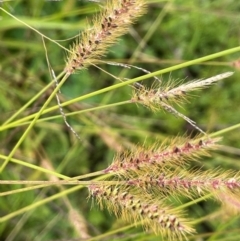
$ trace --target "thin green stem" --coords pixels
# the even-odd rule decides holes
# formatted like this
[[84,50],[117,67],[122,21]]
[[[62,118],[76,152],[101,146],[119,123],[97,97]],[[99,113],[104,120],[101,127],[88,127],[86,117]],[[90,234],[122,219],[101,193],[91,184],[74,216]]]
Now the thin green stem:
[[[52,81],[39,92],[30,100],[15,113],[7,120],[2,124],[2,129],[0,126],[0,131],[4,130],[6,125],[7,124],[17,117],[20,113],[21,113],[31,104],[37,99],[48,89],[56,82]],[[63,71],[56,79],[59,79],[64,73]]]
[[207,199],[208,198],[212,197],[214,195],[210,193],[210,194],[205,195],[197,199],[195,199],[185,204],[178,206],[180,207],[174,208],[174,210],[178,211],[176,210],[181,210],[185,208],[195,204],[201,201],[203,201]]
[[116,229],[111,231],[109,231],[103,234],[99,235],[98,236],[87,239],[84,241],[91,241],[100,240],[104,240],[104,238],[106,238],[112,235],[119,233],[121,233],[129,229],[134,227],[135,226],[137,225],[135,224],[130,224],[132,225],[125,226],[121,228]]
[[[17,180],[0,180],[0,184],[3,185],[12,185],[16,184],[27,185],[41,185],[43,184],[47,186],[58,185],[82,185],[87,186],[92,184],[99,185],[99,184],[104,185],[116,185],[120,183],[117,181],[106,181],[102,182],[96,181],[82,181],[70,180],[46,181],[35,181]],[[124,183],[126,183],[125,181]]]
[[73,180],[78,180],[92,177],[101,175],[106,174],[102,171],[97,171],[95,172],[86,174],[78,176],[76,176],[70,179]]
[[[6,215],[0,218],[0,223],[8,220],[23,213],[31,210],[47,203],[61,197],[68,195],[81,189],[85,187],[86,186],[79,185],[63,191],[39,201],[38,201],[27,206],[16,211]],[[106,174],[108,175],[101,176],[93,180],[96,181],[104,180],[105,178],[110,176],[110,174]]]
[[6,13],[6,14],[10,16],[14,19],[26,26],[30,29],[31,29],[37,33],[44,38],[49,40],[50,41],[54,43],[60,47],[68,52],[70,52],[70,50],[64,47],[56,41],[53,40],[40,32],[28,24],[18,18],[11,14],[7,11],[4,9],[0,7],[0,11],[1,10]]
[[16,190],[17,189],[14,190],[3,192],[0,193],[0,197],[3,196],[11,195],[19,193],[28,191],[33,190],[39,189],[41,188],[48,187],[48,185],[34,185],[36,186],[31,186],[23,188],[18,189]]
[[[1,196],[11,195],[14,194],[27,191],[33,190],[50,186],[55,184],[50,184],[46,181],[44,182],[48,184],[44,184],[38,185],[22,188],[15,190],[13,190],[5,192],[1,192],[0,195]],[[72,182],[75,180],[78,180],[95,176],[101,175],[105,174],[101,171],[96,172],[83,175],[70,178],[71,177],[67,177],[65,178],[69,181],[66,182]],[[15,181],[18,182],[15,184],[20,184],[19,181]],[[59,184],[59,181],[56,181],[56,184]],[[106,177],[106,176],[107,175],[103,176]],[[13,184],[12,182],[11,184]],[[62,182],[61,184],[63,184]],[[71,183],[73,184],[75,183]],[[82,182],[81,184],[83,184]]]
[[210,241],[219,240],[219,235],[220,235],[224,232],[228,231],[229,226],[233,224],[239,217],[235,216],[237,217],[230,218],[232,219],[227,222],[224,222],[222,225],[218,226],[217,230],[213,233],[213,235],[206,241]]
[[[121,105],[128,104],[131,102],[128,100],[126,101],[124,101],[106,105],[99,106],[91,108],[73,112],[65,114],[67,116],[71,116],[84,113],[87,112],[93,111],[100,110],[108,108],[115,107]],[[30,115],[20,119],[7,125],[0,127],[0,131],[5,130],[11,128],[15,128],[13,127],[25,125],[31,123],[29,122],[24,122],[30,119],[35,117],[36,113],[31,115]],[[45,118],[41,118],[36,121],[36,123],[43,122],[59,118],[63,118],[62,117],[61,115],[56,115],[54,116],[53,116]],[[60,104],[62,105],[63,107],[66,102]],[[74,101],[76,99],[74,99],[70,101]]]
[[[65,179],[63,180],[69,179],[69,177],[55,172],[38,166],[27,162],[25,162],[15,158],[10,158],[10,160],[8,161],[10,161],[17,164],[28,167],[29,168],[37,170],[41,172],[55,176],[59,178]],[[7,161],[8,157],[1,154],[0,153],[0,158]]]
[[16,211],[10,213],[0,218],[0,223],[3,222],[4,222],[14,217],[23,213],[31,210],[47,203],[61,197],[69,194],[75,192],[80,189],[84,187],[80,185],[79,185],[63,191],[49,197],[45,198],[44,199],[31,204],[27,206]]
[[228,127],[217,132],[210,134],[208,135],[211,137],[219,136],[223,134],[239,128],[240,128],[240,123],[237,124],[229,127]]
[[36,122],[37,120],[40,116],[44,110],[50,102],[52,99],[56,94],[67,79],[68,77],[68,75],[66,74],[55,89],[54,90],[42,107],[39,112],[35,115],[35,117],[23,134],[8,156],[7,158],[2,165],[0,169],[0,173],[2,172],[8,163],[15,153],[18,148],[24,140]]
[[45,92],[48,88],[52,86],[54,82],[53,81],[51,82],[46,86],[38,93],[29,101],[23,106],[15,113],[7,120],[3,123],[0,130],[1,130],[1,131],[5,129],[6,124],[7,124],[17,117],[20,113],[21,113],[32,103]]

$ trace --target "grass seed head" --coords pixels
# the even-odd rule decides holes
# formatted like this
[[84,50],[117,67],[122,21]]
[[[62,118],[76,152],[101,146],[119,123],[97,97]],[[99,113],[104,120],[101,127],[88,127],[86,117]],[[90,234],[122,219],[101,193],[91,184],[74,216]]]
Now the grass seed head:
[[180,165],[186,165],[189,160],[193,160],[198,157],[204,155],[208,155],[208,151],[217,147],[216,142],[219,141],[219,138],[212,139],[210,138],[197,138],[193,140],[183,140],[179,138],[175,138],[175,140],[170,141],[164,145],[156,145],[152,147],[148,148],[143,148],[141,147],[136,150],[132,152],[128,152],[124,154],[117,155],[114,161],[109,167],[105,169],[104,173],[115,173],[127,177],[131,176],[132,173],[151,172],[151,173],[158,172],[163,169],[167,167],[174,167]]
[[147,230],[150,230],[157,234],[161,234],[165,236],[170,240],[176,237],[180,240],[186,235],[194,232],[194,231],[185,219],[181,217],[181,213],[174,211],[170,208],[165,206],[159,201],[151,200],[151,196],[147,195],[147,194],[142,197],[141,196],[132,194],[130,190],[126,189],[125,190],[120,186],[107,186],[93,185],[89,187],[90,192],[98,201],[103,208],[103,204],[104,205],[117,216],[121,217],[125,220],[129,222],[133,222],[136,224],[140,222]]
[[130,25],[140,16],[145,12],[145,7],[144,0],[108,0],[106,4],[100,14],[96,15],[92,23],[92,26],[87,30],[80,34],[79,40],[72,46],[70,50],[71,52],[69,56],[66,64],[65,71],[69,74],[75,73],[75,70],[84,68],[88,66],[92,63],[97,62],[98,59],[103,56],[109,46],[117,42],[118,38],[122,35],[126,33]]
[[[191,81],[187,83],[177,86],[172,80],[168,82],[165,86],[157,86],[155,85],[151,88],[146,88],[143,86],[139,89],[135,89],[132,98],[132,102],[137,103],[144,104],[142,105],[147,106],[151,109],[156,111],[157,109],[161,108],[165,109],[163,103],[170,105],[173,103],[180,104],[187,99],[187,94],[193,91],[203,89],[208,87],[222,79],[227,78],[233,74],[233,72],[228,72],[221,74],[202,80]],[[155,82],[158,83],[160,82]]]

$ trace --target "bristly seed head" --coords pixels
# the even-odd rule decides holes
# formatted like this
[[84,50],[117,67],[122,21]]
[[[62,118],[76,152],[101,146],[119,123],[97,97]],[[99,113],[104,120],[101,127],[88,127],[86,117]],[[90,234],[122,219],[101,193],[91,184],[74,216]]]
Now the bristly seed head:
[[136,88],[134,91],[132,99],[131,97],[131,102],[141,104],[146,107],[150,108],[151,110],[156,111],[161,109],[166,111],[178,117],[182,118],[186,121],[196,129],[202,133],[205,134],[203,130],[198,127],[195,122],[181,113],[171,106],[171,103],[175,103],[181,105],[182,101],[186,100],[187,96],[186,93],[196,90],[206,88],[220,80],[231,76],[234,72],[225,72],[227,73],[220,74],[204,80],[199,80],[180,85],[181,86],[174,86],[174,83],[170,83],[164,87],[164,86],[149,88],[149,89],[142,86],[142,88]]
[[225,72],[227,73],[220,74],[203,80],[191,81],[187,83],[177,86],[171,81],[165,86],[152,86],[154,87],[147,89],[143,85],[141,89],[135,89],[133,95],[132,102],[141,103],[153,109],[154,110],[157,108],[162,108],[161,103],[161,101],[166,103],[164,104],[170,104],[173,102],[179,104],[187,98],[186,94],[189,92],[197,90],[206,88],[220,80],[230,77],[233,73],[234,72]]
[[130,193],[129,190],[121,190],[124,188],[117,186],[110,186],[92,185],[88,187],[92,196],[96,198],[102,208],[104,203],[110,211],[111,209],[115,215],[120,216],[128,221],[132,221],[136,223],[141,221],[143,226],[147,229],[151,229],[154,233],[160,233],[167,236],[168,238],[177,237],[180,239],[186,234],[190,234],[194,231],[187,223],[185,219],[178,217],[179,213],[172,214],[172,209],[166,208],[159,200],[157,204],[154,200],[149,199],[147,195],[142,199],[140,197]]
[[130,175],[135,172],[141,170],[145,171],[149,170],[153,171],[154,169],[156,170],[161,169],[168,166],[172,166],[181,164],[184,165],[187,163],[187,160],[193,159],[200,155],[208,155],[207,150],[215,149],[216,143],[219,139],[209,139],[192,140],[187,141],[184,143],[177,139],[171,142],[165,147],[161,146],[159,147],[155,146],[148,149],[138,148],[138,150],[131,153],[121,154],[117,156],[113,162],[104,172],[107,173],[114,173],[125,176]]
[[[145,12],[145,0],[109,0],[106,5],[102,13],[95,17],[95,21],[93,21],[93,26],[88,30],[81,33],[79,42],[77,42],[73,45],[71,49],[71,53],[68,58],[65,70],[69,75],[73,73],[77,69],[81,69],[90,65],[95,62],[106,52],[108,47],[116,42],[119,37],[127,32],[129,25],[131,24],[139,17]],[[82,57],[85,56],[84,58],[79,58],[79,53]],[[83,48],[78,46],[85,46]],[[74,61],[75,58],[78,61]]]

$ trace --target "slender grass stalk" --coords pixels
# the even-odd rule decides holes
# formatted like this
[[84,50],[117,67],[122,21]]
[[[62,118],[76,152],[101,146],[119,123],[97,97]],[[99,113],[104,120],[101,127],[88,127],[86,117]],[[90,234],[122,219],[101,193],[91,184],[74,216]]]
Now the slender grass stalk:
[[0,7],[0,10],[4,12],[8,15],[10,16],[17,21],[24,25],[28,28],[32,30],[42,37],[52,42],[57,45],[61,48],[68,52],[69,52],[69,49],[66,48],[57,42],[43,34],[28,24],[24,21],[23,21],[10,13],[4,9],[5,8]]
[[36,208],[47,203],[52,201],[69,194],[75,192],[80,189],[84,187],[80,185],[79,185],[71,188],[58,193],[49,197],[46,197],[46,198],[39,201],[37,201],[25,207],[12,212],[4,216],[0,217],[0,223],[5,222],[10,219],[17,216],[22,214],[26,212]]
[[25,161],[20,160],[15,158],[12,158],[12,157],[9,159],[9,156],[1,155],[0,153],[0,158],[6,161],[8,158],[9,160],[10,162],[23,166],[36,170],[40,171],[41,172],[55,176],[59,178],[61,178],[65,180],[69,178],[69,177],[66,176],[48,169],[44,168],[41,167],[27,162]]
[[[118,102],[110,104],[94,107],[81,110],[64,114],[67,116],[73,116],[75,115],[93,111],[96,111],[109,108],[118,106],[126,104],[131,104],[131,101],[129,100],[125,100],[127,101]],[[35,114],[29,115],[18,120],[10,123],[11,124],[5,124],[4,126],[0,127],[0,131],[1,131],[19,126],[25,125],[30,123],[31,122],[26,120],[30,120],[35,117],[36,113]],[[52,116],[44,118],[40,118],[35,122],[37,123],[42,122],[46,122],[50,120],[61,118],[62,118],[62,115],[54,115],[56,116]],[[73,103],[75,103],[74,99],[70,101]],[[67,102],[64,102],[60,104],[63,105]]]
[[[36,208],[47,203],[64,196],[68,195],[77,191],[85,187],[86,186],[78,185],[60,192],[44,199],[33,203],[23,208],[19,209],[4,216],[0,217],[0,223],[4,222],[14,217],[31,210]],[[104,179],[107,177],[101,176],[97,178],[96,177],[95,181],[99,181]]]
[[34,125],[37,120],[41,115],[43,111],[54,97],[58,91],[67,79],[67,75],[65,75],[65,76],[49,97],[40,110],[35,116],[33,120],[23,134],[8,156],[7,158],[2,165],[0,169],[0,173],[2,172],[9,162],[11,158],[12,158],[16,151],[24,140]]
[[[2,129],[6,127],[8,123],[12,123],[13,119],[14,119],[21,113],[30,105],[37,99],[47,90],[53,85],[54,81],[51,82],[40,91],[31,99],[16,112],[0,126],[0,131],[4,130],[5,129]],[[64,72],[60,73],[56,78],[57,79],[61,78],[64,73]]]
[[[39,92],[29,101],[23,106],[15,113],[7,120],[3,123],[1,127],[4,128],[6,127],[8,123],[12,122],[13,120],[14,119],[21,113],[31,104],[38,98],[48,89],[53,85],[53,82],[50,83],[46,86]],[[2,130],[4,130],[3,128]]]

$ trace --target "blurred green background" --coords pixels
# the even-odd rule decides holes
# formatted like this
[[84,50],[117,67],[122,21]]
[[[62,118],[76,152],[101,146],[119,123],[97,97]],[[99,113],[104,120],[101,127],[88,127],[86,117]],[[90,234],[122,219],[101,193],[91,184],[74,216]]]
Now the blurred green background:
[[[195,135],[196,131],[184,121],[164,112],[154,113],[140,105],[128,104],[72,116],[67,119],[83,140],[78,140],[65,125],[62,117],[37,124],[17,150],[14,157],[29,163],[72,177],[104,169],[110,164],[116,152],[144,142],[151,143],[186,134]],[[183,62],[235,47],[240,46],[240,2],[235,0],[210,1],[192,0],[161,1],[149,1],[147,13],[129,29],[129,33],[112,46],[102,60],[135,65],[153,72]],[[88,237],[98,235],[126,225],[105,211],[101,211],[87,200],[87,190],[79,190],[65,197],[59,198],[28,211],[24,211],[0,223],[0,240],[52,240],[81,240]],[[0,122],[3,123],[51,81],[41,36],[0,10]],[[176,108],[190,118],[196,121],[201,128],[210,133],[238,124],[240,119],[240,68],[237,64],[240,54],[236,53],[159,76],[166,83],[169,79],[186,82],[191,80],[210,77],[228,71],[235,71],[234,75],[205,90],[194,92],[188,103]],[[56,40],[66,48],[75,41],[76,36],[86,28],[87,19],[91,19],[102,7],[103,1],[99,3],[73,0],[63,1],[45,1],[2,1],[0,7],[4,9],[50,38]],[[193,236],[192,240],[239,240],[240,222],[239,218],[227,219],[228,210],[221,211],[216,203],[210,201],[189,207],[187,216],[200,222],[196,226],[198,234]],[[61,89],[61,102],[66,101],[117,83],[114,78],[93,66],[71,76]],[[224,135],[221,150],[213,153],[211,158],[204,158],[199,165],[210,169],[216,167],[239,170],[240,164],[240,133],[238,129]],[[0,197],[0,213],[3,217],[32,204],[49,197],[69,187],[59,186],[39,189]],[[67,113],[100,105],[120,102],[131,98],[132,89],[129,85],[68,106],[63,110]],[[57,180],[52,176],[17,163],[10,162],[1,174],[0,178],[8,180]],[[0,130],[0,154],[8,155],[25,130],[27,125]],[[64,69],[67,53],[53,42],[45,40],[49,61],[57,75]],[[102,63],[98,66],[116,76],[130,79],[145,74],[140,71]],[[115,236],[115,240],[162,240],[151,234],[146,234],[139,228],[125,231]],[[51,88],[20,115],[23,117],[32,114],[40,108],[53,89]],[[2,192],[25,187],[24,185],[1,185]],[[144,85],[152,86],[153,80],[143,81]],[[60,115],[57,110],[43,116]],[[57,104],[55,99],[51,103],[52,107]],[[111,236],[105,240],[114,240]]]

